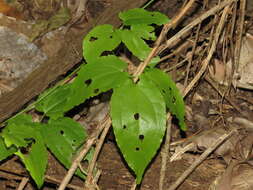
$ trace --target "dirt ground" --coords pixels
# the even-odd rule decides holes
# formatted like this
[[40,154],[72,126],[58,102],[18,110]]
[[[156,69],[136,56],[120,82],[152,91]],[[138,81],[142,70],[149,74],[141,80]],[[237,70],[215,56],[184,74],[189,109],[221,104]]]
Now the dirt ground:
[[[231,89],[229,99],[223,98],[218,91],[227,92],[228,87],[216,83],[212,83],[209,79],[203,77],[198,84],[194,86],[194,90],[185,98],[187,109],[186,122],[189,129],[184,133],[177,128],[176,122],[172,123],[171,140],[170,152],[169,157],[173,155],[177,150],[177,145],[187,145],[190,141],[199,146],[185,152],[173,162],[167,161],[167,167],[164,183],[164,189],[169,189],[174,182],[195,162],[208,147],[205,143],[211,143],[213,138],[207,135],[200,139],[195,140],[195,135],[200,134],[204,131],[212,131],[213,129],[222,128],[223,132],[227,130],[231,127],[235,127],[237,122],[229,124],[229,118],[236,118],[243,117],[249,120],[253,118],[253,94],[251,89]],[[183,182],[177,189],[180,190],[211,190],[210,185],[215,183],[225,172],[232,160],[247,162],[251,160],[250,153],[247,154],[247,159],[239,160],[238,153],[245,150],[241,147],[237,147],[238,142],[251,136],[248,130],[237,133],[241,140],[230,141],[231,145],[223,152],[214,152],[207,157]],[[108,135],[100,153],[96,167],[102,172],[98,182],[99,189],[104,190],[120,190],[131,189],[134,182],[134,175],[125,162],[118,149],[111,131]],[[36,186],[23,165],[15,155],[5,160],[0,163],[0,189],[12,190],[17,188],[21,180],[28,176],[29,180],[24,190],[35,190]],[[47,190],[57,189],[67,171],[50,153],[49,158],[49,163],[45,179],[45,183],[42,189]],[[161,162],[161,152],[159,151],[146,171],[142,183],[138,188],[141,190],[155,190],[159,189],[159,185]],[[186,1],[180,0],[159,0],[148,9],[162,12],[172,18],[176,14]],[[201,9],[200,2],[197,2],[195,6],[184,19],[180,25],[172,31],[169,35],[173,35],[182,28],[197,17],[196,15],[200,14],[205,11]],[[92,2],[90,6],[90,14],[94,15],[98,10],[102,10],[103,5],[110,5],[110,0],[100,2],[96,7],[96,1]],[[67,189],[82,189],[84,184],[81,179],[74,177]],[[185,81],[180,78],[180,73],[187,69],[185,66],[172,71],[171,75],[177,82],[182,83]],[[246,17],[249,23],[248,29],[251,30],[252,15],[251,6],[247,10]],[[200,66],[193,66],[189,75],[189,81],[195,76]],[[174,56],[170,61],[175,64],[179,62],[180,57]],[[218,1],[210,0],[208,5],[211,7]],[[165,69],[169,63],[159,65],[160,68]],[[220,53],[216,53],[214,57],[218,58]],[[248,189],[253,188],[251,182]],[[173,147],[173,142],[179,143]],[[246,189],[237,187],[232,189]],[[222,47],[220,47],[219,51],[222,51]],[[219,138],[216,135],[214,139]],[[85,106],[90,105],[88,102]],[[185,51],[190,51],[190,48]]]

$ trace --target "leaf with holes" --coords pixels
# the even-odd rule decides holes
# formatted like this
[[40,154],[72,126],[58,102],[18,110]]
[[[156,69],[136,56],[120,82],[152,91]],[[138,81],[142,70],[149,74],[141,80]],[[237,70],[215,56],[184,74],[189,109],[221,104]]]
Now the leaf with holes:
[[166,127],[166,112],[164,100],[158,88],[145,77],[141,77],[139,83],[134,84],[130,81],[126,84],[119,87],[114,90],[111,100],[111,113],[113,127],[117,143],[124,157],[128,164],[133,170],[137,177],[137,183],[140,184],[145,169],[158,150],[162,141]]
[[171,113],[175,115],[179,121],[179,124],[182,130],[186,130],[186,125],[184,121],[185,113],[185,108],[183,98],[179,90],[174,82],[170,77],[170,76],[158,69],[148,69],[143,75],[148,78],[155,83],[155,84],[160,90],[165,100],[167,108],[169,109]]
[[119,16],[119,17],[123,22],[124,25],[144,24],[148,25],[152,24],[161,25],[167,23],[169,20],[166,15],[163,14],[159,12],[151,12],[146,10],[142,8],[136,8],[134,9],[128,10],[120,13]]
[[70,90],[71,84],[66,84],[61,86],[60,86],[52,90],[51,89],[47,92],[44,93],[39,97],[40,101],[38,101],[35,105],[36,110],[43,112],[44,112],[44,114],[52,118],[52,119],[56,119],[63,116],[64,113],[70,109],[68,108],[67,108],[65,104],[71,97],[70,98],[71,88]]
[[4,140],[1,136],[0,138],[0,161],[4,160],[5,159],[9,156],[16,152],[17,150],[17,148],[13,146],[9,147],[8,148],[4,142]]
[[[70,167],[73,160],[73,157],[84,142],[87,136],[86,131],[85,131],[83,126],[73,120],[69,118],[63,117],[64,118],[59,118],[55,120],[50,119],[47,125],[41,127],[41,133],[44,139],[47,146],[58,160],[67,168],[69,168]],[[84,178],[84,175],[78,169],[76,174],[83,178]]]
[[86,99],[107,91],[116,87],[122,84],[129,78],[129,74],[123,71],[127,69],[127,64],[115,56],[104,56],[103,58],[96,60],[96,62],[92,64],[87,64],[83,66],[78,73],[78,76],[72,84],[71,101],[67,102],[67,107],[71,107],[73,105],[78,105]]
[[21,158],[27,169],[36,183],[38,187],[42,187],[44,180],[44,174],[46,170],[48,156],[47,158],[47,152],[45,144],[43,139],[40,133],[39,129],[42,124],[32,122],[31,116],[23,114],[15,117],[8,121],[8,125],[4,129],[2,133],[5,143],[7,147],[16,146],[19,150],[15,153]]
[[121,40],[118,35],[114,30],[112,25],[100,25],[91,30],[86,36],[83,41],[83,55],[87,63],[91,63],[95,62],[96,59],[101,56],[103,52],[107,51],[111,51],[113,50],[120,44]]

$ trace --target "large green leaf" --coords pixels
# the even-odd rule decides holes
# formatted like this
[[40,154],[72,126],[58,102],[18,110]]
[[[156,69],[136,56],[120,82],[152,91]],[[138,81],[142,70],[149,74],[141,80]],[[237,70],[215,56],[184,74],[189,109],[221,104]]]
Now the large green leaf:
[[86,99],[107,91],[120,85],[126,81],[129,77],[128,73],[123,71],[127,69],[127,64],[115,56],[104,56],[103,58],[97,59],[95,63],[91,64],[87,64],[83,66],[78,73],[78,76],[72,84],[71,102],[69,100],[67,107],[73,107],[73,105],[77,105],[81,103]]
[[124,25],[142,24],[151,25],[149,24],[154,24],[161,25],[166,23],[170,20],[164,14],[157,12],[151,12],[146,10],[142,8],[137,8],[129,10],[128,10],[119,14],[120,19],[122,20]]
[[33,123],[31,117],[28,115],[22,114],[8,121],[8,126],[3,129],[2,135],[4,138],[5,142],[8,147],[14,145],[20,149],[16,153],[22,160],[26,168],[30,173],[32,177],[36,183],[38,187],[41,187],[44,181],[44,174],[46,170],[48,156],[47,158],[47,151],[42,137],[39,130],[41,124]]
[[[50,119],[47,125],[43,126],[41,129],[41,133],[43,137],[45,140],[47,146],[58,160],[67,168],[69,168],[70,167],[73,160],[73,157],[76,153],[78,149],[84,142],[87,136],[83,126],[73,120],[69,118],[66,118],[62,117],[64,118],[59,118],[55,120]],[[81,177],[85,176],[78,170],[77,174]]]
[[158,88],[145,77],[141,77],[137,85],[130,82],[115,89],[114,90],[111,100],[111,113],[113,127],[117,143],[124,157],[128,164],[133,170],[137,177],[137,183],[140,184],[145,169],[158,150],[162,141],[166,127],[166,112],[164,100]]
[[155,69],[150,69],[143,74],[145,76],[155,83],[155,84],[160,90],[165,100],[167,108],[169,109],[171,113],[175,115],[179,121],[179,124],[182,130],[186,130],[186,125],[184,121],[185,113],[185,108],[183,98],[179,90],[174,82],[170,77],[170,76],[158,69],[153,68]]
[[100,25],[91,30],[86,36],[83,41],[83,55],[87,63],[93,63],[97,58],[101,56],[101,54],[105,51],[111,51],[113,50],[120,44],[121,40],[118,35],[114,30],[112,25]]
[[71,84],[65,84],[65,85],[57,87],[58,88],[51,89],[48,91],[44,93],[39,97],[40,101],[39,101],[35,104],[35,108],[39,111],[44,112],[44,114],[52,118],[52,119],[56,119],[63,116],[63,114],[69,109],[66,107],[66,103],[71,97],[70,98],[71,88],[70,90]]
[[9,147],[8,148],[4,142],[4,140],[1,136],[0,138],[0,161],[1,161],[3,160],[17,151],[17,148],[13,146]]

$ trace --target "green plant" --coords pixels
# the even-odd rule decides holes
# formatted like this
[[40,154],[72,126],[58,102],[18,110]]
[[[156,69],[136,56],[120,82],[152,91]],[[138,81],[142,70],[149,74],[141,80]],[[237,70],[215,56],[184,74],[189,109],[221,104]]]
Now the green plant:
[[[155,57],[140,76],[138,82],[133,82],[132,77],[127,71],[127,64],[116,55],[114,50],[122,44],[141,62],[145,60],[151,50],[147,41],[155,41],[154,25],[161,25],[168,22],[168,18],[160,13],[156,12],[149,12],[143,9],[137,8],[118,14],[124,25],[119,29],[115,29],[110,25],[104,25],[98,26],[91,30],[88,35],[84,38],[83,45],[83,55],[87,64],[81,65],[76,78],[72,83],[60,85],[46,91],[40,96],[35,104],[35,109],[45,114],[49,119],[47,123],[41,123],[33,122],[31,116],[24,114],[19,114],[7,121],[8,125],[3,130],[1,134],[0,143],[1,152],[0,157],[1,161],[10,155],[15,154],[19,156],[23,162],[38,186],[42,185],[47,163],[47,147],[56,156],[58,160],[69,168],[73,157],[85,141],[87,135],[82,126],[70,118],[64,117],[65,113],[89,98],[112,89],[113,91],[110,104],[110,115],[112,119],[112,124],[117,143],[125,159],[130,167],[136,174],[136,180],[138,184],[140,183],[145,169],[158,150],[162,141],[166,128],[166,108],[178,118],[180,127],[184,131],[186,128],[184,121],[184,104],[183,99],[175,84],[169,76],[160,70],[155,68],[156,63],[159,61],[159,57]],[[86,177],[80,170],[75,173],[81,177]]]

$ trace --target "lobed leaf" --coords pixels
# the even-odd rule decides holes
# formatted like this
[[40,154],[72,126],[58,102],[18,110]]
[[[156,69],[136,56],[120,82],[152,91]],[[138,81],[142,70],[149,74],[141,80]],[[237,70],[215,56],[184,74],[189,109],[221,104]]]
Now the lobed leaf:
[[101,56],[103,52],[107,51],[111,51],[113,50],[120,44],[121,40],[118,35],[114,30],[112,25],[100,25],[91,30],[86,36],[83,41],[83,56],[87,62],[87,63],[91,63],[95,62],[96,59]]
[[159,12],[151,12],[146,10],[142,8],[136,8],[134,9],[128,10],[120,13],[119,16],[119,17],[123,22],[124,25],[128,25],[141,24],[139,23],[148,25],[152,24],[161,25],[166,23],[170,20],[165,15]]
[[[84,142],[87,136],[86,131],[85,131],[83,126],[73,120],[69,118],[63,117],[64,118],[59,118],[55,120],[50,119],[47,125],[43,126],[41,129],[41,133],[44,139],[47,146],[58,160],[67,168],[69,168],[70,167],[73,160],[73,157]],[[84,176],[79,169],[76,174],[83,178],[84,178]]]
[[19,148],[19,149],[16,153],[21,159],[25,165],[26,168],[29,172],[39,188],[43,185],[44,179],[44,174],[46,170],[47,162],[47,152],[45,144],[43,139],[39,131],[40,124],[33,123],[29,115],[22,114],[15,117],[8,121],[8,126],[3,129],[2,135],[4,138],[5,142],[8,147],[13,146],[13,145]]
[[137,176],[137,183],[140,184],[145,169],[158,150],[162,141],[166,127],[166,113],[164,100],[158,88],[146,77],[141,77],[138,84],[134,84],[130,81],[114,90],[111,100],[111,115],[113,128],[117,143],[125,159]]
[[179,124],[182,130],[186,130],[186,125],[184,121],[185,113],[185,108],[183,98],[179,91],[174,82],[170,77],[170,76],[163,72],[163,71],[153,68],[155,69],[150,69],[146,71],[143,75],[148,78],[155,83],[156,86],[158,87],[162,94],[165,100],[167,108],[169,109],[171,113],[175,115],[179,121]]

